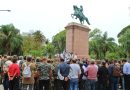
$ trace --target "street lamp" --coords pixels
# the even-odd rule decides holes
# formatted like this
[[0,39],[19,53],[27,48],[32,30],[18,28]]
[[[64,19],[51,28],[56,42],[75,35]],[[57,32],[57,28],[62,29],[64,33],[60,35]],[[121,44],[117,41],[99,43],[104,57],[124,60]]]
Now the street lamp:
[[0,10],[0,11],[4,11],[11,12],[11,10]]
[[[11,10],[0,10],[0,11],[4,11],[11,12]],[[1,25],[0,27],[1,29]]]

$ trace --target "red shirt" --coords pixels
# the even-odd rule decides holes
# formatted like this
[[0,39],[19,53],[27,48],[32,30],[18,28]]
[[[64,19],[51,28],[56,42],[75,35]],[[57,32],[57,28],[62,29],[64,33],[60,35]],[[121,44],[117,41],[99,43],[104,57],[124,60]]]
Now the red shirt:
[[89,65],[87,68],[88,79],[92,80],[96,80],[97,78],[98,66],[96,65]]
[[9,71],[8,69],[9,75],[10,76],[14,76],[14,74],[16,73],[15,77],[16,76],[20,77],[18,76],[20,76],[20,71],[19,67],[17,63],[13,63],[13,64],[9,66]]

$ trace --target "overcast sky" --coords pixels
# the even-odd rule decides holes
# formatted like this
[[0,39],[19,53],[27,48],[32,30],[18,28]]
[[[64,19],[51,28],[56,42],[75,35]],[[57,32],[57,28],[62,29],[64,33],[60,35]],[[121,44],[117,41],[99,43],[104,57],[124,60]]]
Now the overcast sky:
[[[91,24],[89,27],[93,30],[94,28],[98,28],[102,31],[104,32],[107,31],[109,36],[112,37],[116,38],[117,34],[121,31],[122,28],[130,24],[130,9],[129,11],[130,4],[130,0],[0,0],[0,9],[9,9],[12,11],[10,12],[0,12],[0,25],[3,24],[8,24],[13,23],[15,27],[21,30],[21,34],[23,32],[28,32],[32,30],[41,30],[45,36],[51,40],[52,36],[53,36],[59,32],[59,31],[64,30],[64,28],[68,23],[73,22],[78,22],[80,21],[71,18],[71,14],[73,13],[73,5],[77,5],[78,6],[83,5],[84,12],[85,16],[87,16]],[[87,25],[87,24],[88,23],[84,24]]]

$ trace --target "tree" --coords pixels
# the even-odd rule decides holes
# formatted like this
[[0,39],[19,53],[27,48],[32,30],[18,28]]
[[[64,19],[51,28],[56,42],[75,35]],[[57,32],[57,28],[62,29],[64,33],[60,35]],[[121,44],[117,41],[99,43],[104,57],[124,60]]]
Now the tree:
[[35,31],[33,34],[32,33],[35,43],[35,47],[37,50],[46,42],[46,38],[45,37],[40,30]]
[[97,28],[95,29],[91,32],[90,31],[89,38],[89,50],[90,56],[94,56],[96,60],[97,59],[100,59],[101,57],[100,43],[101,41],[101,34],[102,32],[98,29]]
[[25,33],[27,34],[22,34],[23,42],[23,53],[24,55],[29,54],[31,54],[31,50],[35,50],[33,49],[34,47],[35,41],[34,43],[33,37],[31,33]]
[[[107,51],[108,52],[109,51],[110,52],[111,51],[115,51],[115,49],[114,49],[117,44],[114,42],[114,38],[108,37],[107,32],[103,33],[103,36],[102,33],[99,29],[94,29],[91,33],[90,31],[89,38],[89,50],[90,56],[94,56],[93,57],[95,56],[96,59],[105,59]],[[91,55],[91,54],[95,54],[96,55]]]
[[64,30],[60,32],[54,36],[53,35],[52,43],[55,47],[56,49],[56,53],[61,53],[65,50],[66,42],[66,30]]
[[20,34],[20,30],[19,30],[16,28],[15,28],[13,24],[9,24],[7,25],[2,25],[0,29],[0,37],[1,35],[0,39],[1,45],[0,43],[1,50],[2,50],[4,54],[10,55],[15,54],[21,54],[22,52],[22,47],[23,43],[22,42],[22,38]]
[[30,54],[34,56],[41,56],[42,54],[42,48],[44,45],[46,41],[46,37],[44,36],[40,30],[38,30],[34,32],[25,33],[22,35],[23,39],[23,48],[24,54]]
[[107,52],[105,58],[108,60],[118,60],[119,58],[119,54],[116,52]]
[[101,40],[102,51],[105,58],[107,51],[115,51],[114,46],[116,43],[113,41],[115,41],[114,38],[110,37],[109,38],[107,32],[105,32],[102,37]]
[[123,47],[122,52],[125,51],[127,59],[130,59],[130,25],[127,26],[121,30],[121,31],[118,35],[118,41],[121,48],[122,46],[122,49]]
[[51,43],[47,43],[49,44],[44,45],[42,51],[43,49],[43,55],[49,58],[52,58],[55,54],[55,48],[53,44]]

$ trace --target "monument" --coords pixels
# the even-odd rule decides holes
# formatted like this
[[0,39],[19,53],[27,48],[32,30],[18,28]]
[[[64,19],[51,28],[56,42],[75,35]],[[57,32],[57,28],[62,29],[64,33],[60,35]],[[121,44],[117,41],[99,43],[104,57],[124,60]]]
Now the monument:
[[73,19],[74,15],[76,20],[78,17],[81,24],[74,22],[69,23],[65,28],[67,30],[66,37],[66,50],[67,52],[71,52],[77,55],[77,58],[81,59],[84,58],[89,58],[89,45],[88,40],[89,42],[89,36],[88,38],[90,29],[88,26],[84,25],[83,26],[84,20],[86,21],[89,26],[90,24],[87,17],[85,17],[85,15],[83,13],[83,8],[81,5],[79,9],[76,5],[73,6],[74,10],[74,14],[71,14],[71,15]]

